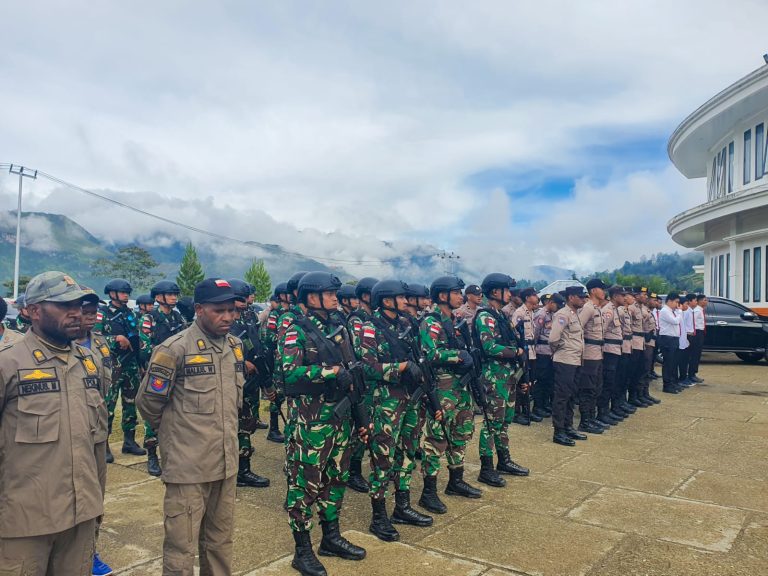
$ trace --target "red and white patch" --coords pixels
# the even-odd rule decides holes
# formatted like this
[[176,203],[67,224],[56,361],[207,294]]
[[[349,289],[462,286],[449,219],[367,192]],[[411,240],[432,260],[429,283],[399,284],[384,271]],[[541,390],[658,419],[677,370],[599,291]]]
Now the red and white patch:
[[375,331],[374,329],[369,327],[365,327],[363,331],[363,338],[375,338]]
[[436,335],[439,335],[441,331],[441,330],[440,326],[436,324],[432,324],[430,327],[430,332]]
[[277,325],[277,322],[275,318],[274,317],[270,317],[268,320],[267,327],[270,329],[276,329]]
[[103,314],[101,311],[97,311],[96,320],[98,322],[102,322],[104,318]]
[[288,346],[295,345],[297,341],[298,335],[296,331],[291,331],[287,333],[286,334],[284,344],[284,345]]
[[283,320],[282,324],[282,328],[286,328],[290,326],[291,324],[291,319],[287,318]]
[[223,279],[217,279],[214,281],[217,287],[224,288],[230,288],[231,286],[228,281],[227,281]]
[[491,318],[488,318],[487,322],[488,326],[492,329],[495,329],[496,325],[496,323],[495,319]]

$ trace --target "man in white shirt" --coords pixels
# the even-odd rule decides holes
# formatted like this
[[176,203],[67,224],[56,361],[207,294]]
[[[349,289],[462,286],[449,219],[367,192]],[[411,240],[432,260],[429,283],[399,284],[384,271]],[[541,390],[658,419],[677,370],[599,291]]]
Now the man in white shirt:
[[706,327],[706,315],[705,311],[708,301],[706,295],[702,294],[697,294],[695,302],[695,307],[692,307],[694,324],[694,334],[693,338],[689,338],[691,345],[690,358],[687,375],[689,380],[696,383],[702,383],[703,379],[699,378],[697,374],[705,337]]
[[682,387],[690,387],[696,384],[688,378],[688,373],[691,354],[691,341],[695,335],[693,306],[696,302],[696,294],[689,294],[685,296],[681,296],[681,305],[683,320],[681,327],[680,346],[680,351],[678,355],[678,384]]
[[659,338],[658,343],[664,359],[662,368],[663,392],[673,394],[679,393],[682,389],[676,385],[677,357],[679,349],[682,319],[682,314],[676,314],[679,304],[679,293],[671,292],[667,295],[666,302],[659,314]]

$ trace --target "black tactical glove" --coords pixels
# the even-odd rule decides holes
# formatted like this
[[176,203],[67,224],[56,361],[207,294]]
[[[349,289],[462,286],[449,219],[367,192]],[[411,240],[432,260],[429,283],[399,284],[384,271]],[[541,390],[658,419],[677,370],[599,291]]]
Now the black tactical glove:
[[460,363],[463,369],[467,370],[471,369],[474,365],[473,356],[466,350],[459,350],[459,357]]
[[422,374],[418,365],[412,361],[408,361],[406,364],[406,369],[400,374],[401,381],[410,392],[418,386],[422,379]]

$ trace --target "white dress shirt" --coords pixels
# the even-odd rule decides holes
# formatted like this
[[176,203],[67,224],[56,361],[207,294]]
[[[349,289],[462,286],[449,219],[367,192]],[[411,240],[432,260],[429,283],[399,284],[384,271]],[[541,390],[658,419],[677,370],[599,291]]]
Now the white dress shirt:
[[700,306],[696,306],[693,310],[694,323],[694,327],[697,332],[704,331],[705,327],[705,320],[704,309]]
[[677,315],[666,303],[662,308],[659,315],[659,332],[660,336],[668,336],[679,337],[681,332],[680,326],[682,321],[682,315]]
[[[687,333],[687,320],[686,316],[690,310],[684,311],[678,308],[674,313],[681,318],[680,328],[679,343],[679,349],[682,350],[688,348],[689,344]],[[693,319],[691,314],[690,319],[692,324]]]

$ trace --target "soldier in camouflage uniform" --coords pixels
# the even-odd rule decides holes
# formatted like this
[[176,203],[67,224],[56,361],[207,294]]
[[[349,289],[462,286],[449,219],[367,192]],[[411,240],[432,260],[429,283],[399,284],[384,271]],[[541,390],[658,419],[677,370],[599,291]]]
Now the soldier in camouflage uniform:
[[[363,277],[354,288],[358,306],[347,315],[346,323],[356,358],[360,359],[362,355],[362,349],[361,344],[363,323],[367,321],[372,314],[371,303],[371,290],[378,280],[371,277]],[[370,486],[362,474],[362,463],[366,449],[366,445],[353,435],[350,445],[351,455],[348,487],[360,493],[368,493]],[[371,418],[373,410],[373,387],[369,386],[366,392],[365,405]]]
[[371,453],[371,472],[369,479],[372,510],[372,521],[368,529],[379,538],[385,541],[399,541],[399,534],[390,521],[386,509],[386,497],[395,449],[399,441],[404,414],[410,400],[410,395],[421,382],[421,371],[417,363],[411,360],[411,352],[407,344],[400,339],[401,335],[409,330],[409,323],[400,315],[407,307],[406,284],[397,280],[386,280],[376,283],[371,292],[371,305],[376,311],[362,326],[361,349],[368,385],[373,388],[373,435],[370,443]]
[[138,307],[138,311],[139,315],[143,317],[144,315],[149,314],[154,310],[155,298],[150,294],[142,294],[136,298],[136,306]]
[[[174,308],[180,295],[180,289],[176,283],[169,281],[159,281],[151,290],[149,297],[152,302],[157,301],[157,308],[151,305],[141,303],[137,300],[140,309],[148,310],[141,318],[141,331],[149,341],[149,345],[142,350],[142,365],[146,365],[151,357],[152,350],[171,336],[187,327],[187,323],[183,316]],[[148,453],[148,459],[147,468],[150,475],[159,477],[162,473],[157,453],[158,442],[156,433],[145,421],[145,435],[143,445]]]
[[[110,297],[110,302],[99,309],[94,332],[103,336],[109,346],[113,362],[113,374],[112,383],[107,398],[109,432],[111,432],[118,395],[122,397],[122,427],[124,438],[122,453],[136,455],[147,455],[146,451],[135,442],[135,429],[138,422],[135,400],[140,381],[140,358],[142,347],[146,348],[147,342],[139,330],[137,318],[127,305],[132,289],[129,283],[122,279],[113,279],[105,285],[104,293]],[[107,462],[114,461],[107,443]]]
[[339,312],[345,319],[359,307],[359,301],[357,298],[355,286],[348,284],[343,284],[337,292],[337,297],[339,304]]
[[467,348],[469,343],[453,323],[452,312],[460,307],[463,301],[462,292],[464,284],[461,279],[451,276],[443,276],[432,282],[430,296],[436,307],[435,311],[426,315],[420,325],[420,343],[424,356],[432,365],[437,378],[436,387],[442,414],[441,421],[428,415],[422,463],[422,473],[424,477],[424,488],[419,504],[430,511],[441,514],[447,511],[445,504],[437,497],[436,487],[441,455],[445,454],[448,465],[449,480],[444,493],[471,498],[480,498],[482,492],[463,480],[465,449],[474,432],[473,407],[465,376],[471,377],[473,358]]
[[282,407],[285,402],[281,372],[278,358],[276,357],[277,349],[278,323],[280,315],[290,307],[290,300],[287,288],[287,283],[283,282],[276,285],[273,295],[271,299],[276,305],[264,314],[264,320],[260,323],[259,336],[268,356],[272,359],[273,371],[273,387],[276,393],[275,400],[270,402],[270,421],[267,441],[284,444],[287,438],[281,433],[279,425],[279,418],[282,413]]
[[16,318],[11,321],[7,322],[7,326],[11,329],[22,334],[26,333],[32,325],[27,313],[25,299],[23,294],[20,294],[15,300],[14,305],[17,309],[18,312]]
[[[255,431],[258,418],[258,405],[260,397],[260,384],[272,379],[263,362],[262,369],[266,372],[261,375],[255,362],[255,356],[265,357],[265,351],[258,337],[258,327],[250,316],[247,301],[250,290],[249,284],[240,279],[229,279],[228,281],[236,296],[235,305],[235,320],[229,332],[243,342],[245,378],[243,391],[243,404],[238,416],[238,435],[239,463],[236,484],[240,487],[269,487],[270,480],[251,471],[251,457],[254,453],[251,441],[251,434]],[[266,394],[274,398],[274,391],[269,383]]]
[[[299,282],[297,293],[298,301],[306,307],[306,314],[297,315],[280,338],[280,349],[287,396],[293,400],[295,419],[291,449],[296,452],[287,456],[289,485],[287,503],[290,522],[296,546],[292,566],[305,575],[326,575],[325,569],[313,553],[310,536],[312,505],[317,504],[323,535],[318,552],[323,556],[337,556],[345,559],[360,560],[365,557],[365,550],[351,543],[340,535],[339,518],[346,486],[349,453],[347,449],[351,431],[351,419],[335,415],[336,404],[350,391],[353,381],[351,374],[344,367],[345,358],[352,359],[352,351],[344,328],[339,332],[331,314],[337,307],[336,291],[340,285],[339,279],[329,273],[313,272],[303,276]],[[367,430],[359,430],[364,437]]]
[[[517,344],[511,325],[502,311],[503,306],[511,301],[510,289],[514,284],[514,280],[507,275],[500,273],[493,273],[486,276],[480,286],[489,306],[478,311],[473,322],[473,338],[483,357],[482,381],[489,406],[486,416],[487,425],[481,429],[479,444],[481,470],[478,480],[491,486],[502,487],[507,483],[499,476],[498,472],[514,475],[528,475],[529,471],[511,460],[509,452],[508,421],[507,413],[511,404],[511,396],[515,386],[515,367],[523,351]],[[493,457],[494,447],[498,457],[497,471],[493,469]],[[523,384],[524,392],[528,384]]]

